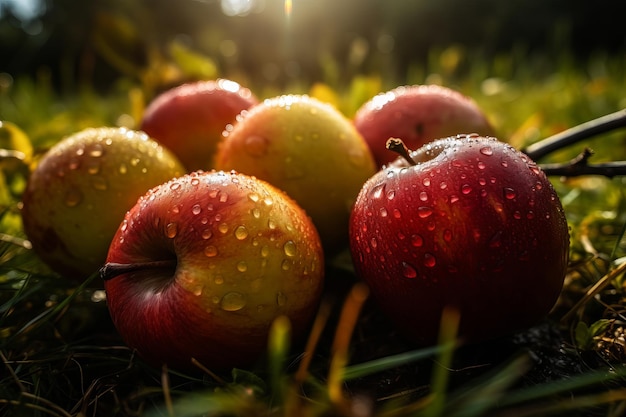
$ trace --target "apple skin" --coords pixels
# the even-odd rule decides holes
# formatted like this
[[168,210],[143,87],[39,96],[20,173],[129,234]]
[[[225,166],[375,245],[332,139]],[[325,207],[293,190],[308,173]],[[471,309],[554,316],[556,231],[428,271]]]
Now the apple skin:
[[281,191],[265,182],[242,174],[212,171],[191,173],[152,189],[129,211],[112,242],[104,270],[111,264],[139,264],[147,262],[173,261],[174,265],[121,274],[105,281],[109,310],[115,326],[128,345],[136,350],[149,363],[158,367],[164,363],[173,368],[184,370],[195,369],[191,362],[192,357],[214,371],[249,365],[264,351],[270,326],[276,317],[283,315],[290,319],[295,339],[302,336],[317,309],[323,285],[324,259],[318,234],[305,212]]
[[177,86],[162,93],[148,104],[141,121],[140,128],[176,154],[188,171],[213,169],[215,153],[223,132],[229,124],[233,124],[237,116],[243,111],[258,103],[258,100],[250,90],[233,81],[224,79],[191,82]]
[[21,215],[25,232],[38,256],[55,271],[69,278],[79,281],[96,272],[104,263],[111,240],[128,209],[134,205],[139,197],[152,187],[184,173],[184,168],[174,155],[143,133],[122,128],[102,127],[86,129],[64,138],[48,150],[33,169],[23,194]]
[[395,160],[397,156],[385,148],[386,141],[392,137],[402,139],[408,148],[416,149],[434,140],[460,134],[476,133],[487,136],[495,135],[494,129],[485,115],[474,100],[452,89],[430,83],[429,85],[417,85],[401,86],[376,96],[365,103],[358,109],[353,119],[354,125],[367,142],[379,167]]
[[434,344],[437,340],[442,312],[447,305],[460,311],[459,336],[465,341],[476,342],[498,337],[532,326],[547,315],[560,294],[568,261],[569,247],[568,225],[560,201],[547,177],[533,161],[509,145],[495,139],[469,135],[460,135],[435,141],[410,154],[418,164],[410,166],[401,159],[376,174],[365,184],[357,199],[350,221],[350,246],[356,273],[368,284],[379,307],[408,339],[420,345]]
[[233,169],[265,180],[286,192],[309,214],[318,229],[326,255],[331,256],[348,247],[348,221],[353,202],[365,181],[376,172],[376,166],[367,145],[349,120],[334,107],[321,101],[305,95],[283,95],[267,99],[249,110],[226,135],[219,148],[216,159],[216,169],[227,170]]

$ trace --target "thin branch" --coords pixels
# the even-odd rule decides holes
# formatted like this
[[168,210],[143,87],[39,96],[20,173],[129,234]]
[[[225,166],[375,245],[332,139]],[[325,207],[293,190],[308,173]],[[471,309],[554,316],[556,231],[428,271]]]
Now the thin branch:
[[588,138],[620,128],[626,127],[626,108],[618,111],[598,118],[576,126],[542,140],[533,144],[522,150],[527,155],[533,160],[536,161],[549,154],[555,151],[576,143]]
[[590,149],[585,149],[582,153],[570,161],[565,163],[543,164],[539,165],[546,175],[551,176],[574,177],[586,175],[592,175],[603,176],[608,178],[612,178],[618,176],[626,175],[626,161],[617,161],[595,164],[589,164],[588,161],[593,153]]

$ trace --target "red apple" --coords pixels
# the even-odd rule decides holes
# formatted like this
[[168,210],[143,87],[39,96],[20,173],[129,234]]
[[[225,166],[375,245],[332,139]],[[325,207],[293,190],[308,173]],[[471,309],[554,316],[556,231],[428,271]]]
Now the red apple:
[[218,80],[198,81],[177,86],[157,96],[146,108],[141,123],[141,129],[172,151],[189,171],[213,169],[214,155],[223,132],[229,124],[234,123],[237,115],[257,103],[257,99],[250,90],[231,80],[219,79]]
[[413,85],[398,87],[390,91],[377,95],[362,106],[354,116],[353,122],[368,144],[379,167],[394,160],[397,156],[385,148],[386,141],[392,137],[402,139],[408,148],[416,149],[433,140],[458,134],[473,133],[484,135],[494,135],[494,131],[485,114],[472,99],[452,89],[437,85]]
[[22,197],[23,206],[21,212],[24,229],[36,253],[55,271],[75,280],[82,280],[99,269],[105,261],[110,242],[125,214],[147,190],[172,178],[184,174],[184,168],[173,154],[143,133],[122,128],[103,127],[86,129],[65,138],[53,146],[38,162],[31,174]]
[[110,313],[116,327],[129,346],[135,349],[149,363],[159,367],[165,363],[177,369],[191,369],[193,357],[208,368],[219,370],[247,365],[256,359],[265,347],[270,326],[277,316],[289,317],[296,337],[303,333],[316,310],[322,288],[324,268],[320,240],[312,223],[303,210],[281,191],[265,182],[242,174],[211,171],[191,173],[156,187],[139,200],[126,216],[111,244],[106,263],[102,270]]
[[397,162],[379,172],[365,184],[356,201],[350,221],[350,246],[356,271],[369,285],[374,298],[382,310],[408,339],[420,344],[436,343],[442,312],[448,305],[460,311],[460,336],[469,341],[479,341],[500,336],[531,326],[547,315],[560,294],[568,260],[569,244],[568,225],[558,197],[543,171],[523,153],[500,141],[475,135],[463,135],[438,140],[411,153],[413,166]]

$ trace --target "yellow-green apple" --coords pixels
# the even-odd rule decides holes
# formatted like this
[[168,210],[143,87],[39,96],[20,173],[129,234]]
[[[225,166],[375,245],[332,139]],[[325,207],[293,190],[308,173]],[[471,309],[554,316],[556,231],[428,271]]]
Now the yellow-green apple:
[[233,81],[224,79],[191,82],[177,86],[160,94],[147,107],[142,118],[140,128],[169,149],[179,158],[188,171],[208,170],[213,167],[215,153],[223,131],[232,124],[241,112],[256,104],[258,100],[250,90]]
[[[373,296],[380,308],[409,340],[422,344],[436,343],[442,312],[447,306],[460,311],[460,337],[468,341],[478,341],[502,336],[535,324],[549,313],[560,294],[568,261],[569,245],[568,225],[559,198],[543,171],[523,153],[500,141],[475,135],[461,135],[434,141],[411,153],[407,160],[397,161],[375,175],[364,185],[355,204],[350,223],[350,245],[356,272],[369,284]],[[390,145],[406,149],[401,141],[391,139]]]
[[316,310],[323,286],[324,260],[317,231],[304,211],[280,190],[261,180],[233,172],[212,171],[191,173],[153,188],[129,211],[112,241],[106,263],[102,270],[110,313],[116,327],[128,345],[136,350],[150,364],[159,367],[163,364],[179,369],[193,369],[192,359],[214,370],[246,366],[257,359],[266,346],[269,327],[278,316],[286,316],[291,322],[295,337],[302,336]]
[[305,95],[283,95],[268,99],[250,109],[225,136],[218,150],[215,167],[224,170],[233,169],[265,180],[285,191],[309,214],[318,230],[326,253],[331,255],[348,246],[348,221],[350,210],[355,198],[365,181],[376,172],[375,163],[366,143],[348,119],[331,105]]
[[86,129],[64,138],[47,151],[32,171],[22,198],[22,217],[25,231],[36,253],[54,270],[69,277],[80,280],[97,271],[105,261],[110,242],[125,214],[147,190],[172,178],[184,174],[184,168],[174,155],[143,133],[122,128],[103,127]]
[[392,137],[402,139],[409,148],[416,149],[433,140],[459,134],[477,133],[482,135],[493,136],[494,130],[487,117],[474,100],[450,88],[432,84],[418,85],[400,86],[374,97],[362,105],[353,118],[353,122],[359,132],[363,135],[371,150],[379,167],[396,159],[397,155],[385,148],[386,141]]

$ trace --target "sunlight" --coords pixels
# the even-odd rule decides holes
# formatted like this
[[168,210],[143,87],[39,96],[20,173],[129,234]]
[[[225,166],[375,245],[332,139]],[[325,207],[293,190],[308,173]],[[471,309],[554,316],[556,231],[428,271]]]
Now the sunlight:
[[292,5],[292,0],[285,0],[284,2],[284,6],[285,16],[289,19],[291,16],[293,4]]
[[245,16],[253,12],[259,11],[259,9],[262,9],[264,5],[262,0],[221,0],[221,5],[222,11],[225,15],[230,16]]

